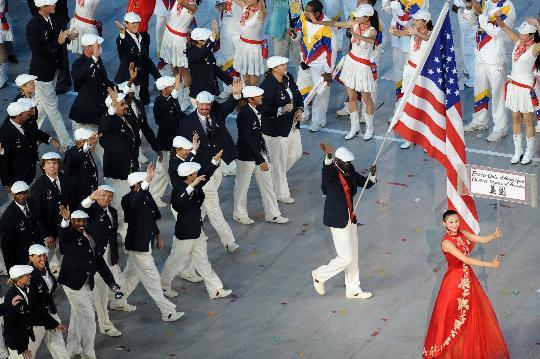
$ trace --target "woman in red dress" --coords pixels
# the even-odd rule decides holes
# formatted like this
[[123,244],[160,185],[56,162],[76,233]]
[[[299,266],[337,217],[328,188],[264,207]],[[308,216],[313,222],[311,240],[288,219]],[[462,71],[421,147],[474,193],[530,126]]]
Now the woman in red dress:
[[449,210],[443,214],[443,223],[447,233],[442,241],[441,246],[448,263],[448,269],[443,279],[435,305],[427,333],[423,351],[423,358],[488,359],[511,358],[498,324],[497,318],[489,300],[470,266],[478,266],[498,268],[500,264],[496,257],[491,263],[468,257],[475,243],[488,243],[502,236],[502,232],[497,228],[493,234],[486,236],[479,236],[459,229],[460,222],[459,217],[455,211]]

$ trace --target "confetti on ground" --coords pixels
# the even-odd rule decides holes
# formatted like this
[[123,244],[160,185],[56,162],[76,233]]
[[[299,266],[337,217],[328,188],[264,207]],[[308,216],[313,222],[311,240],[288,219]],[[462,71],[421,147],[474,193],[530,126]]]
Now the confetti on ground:
[[256,256],[257,254],[256,250],[255,249],[250,252],[250,256]]
[[302,154],[305,155],[309,155],[309,152],[303,151]]
[[284,301],[284,302],[279,303],[282,305],[287,305],[288,303]]
[[265,265],[261,264],[260,263],[259,267],[265,267]]
[[209,317],[216,317],[217,315],[217,313],[215,312],[208,312],[207,315]]
[[176,335],[176,333],[174,332],[167,332],[167,335],[172,336]]
[[498,254],[500,255],[499,256],[503,257],[507,254],[503,252]]
[[433,272],[437,273],[438,272],[439,272],[441,268],[440,265],[438,267],[437,265],[434,269],[433,267]]
[[331,312],[334,314],[338,312],[335,310],[331,310]]
[[510,293],[508,289],[503,289],[505,288],[501,289],[499,293],[500,293],[500,294],[505,296],[510,294]]
[[345,310],[341,309],[340,308],[339,313],[341,315],[343,315],[347,312]]
[[381,320],[386,322],[388,319],[389,318],[381,318]]
[[296,234],[298,236],[305,236],[306,233],[308,229],[309,228],[304,225],[304,227],[301,231]]
[[517,294],[518,296],[520,292],[519,291],[519,290],[515,290],[511,293],[517,296]]
[[299,357],[304,357],[304,352],[297,353],[299,354]]
[[385,271],[384,268],[381,268],[379,269],[378,270],[378,274],[382,276],[382,274],[383,276]]
[[390,255],[393,253],[389,251],[384,254]]
[[379,333],[379,331],[375,331],[370,335],[374,337],[378,335]]
[[412,201],[418,203],[419,203],[421,199],[420,198],[416,198]]
[[514,208],[514,206],[506,204],[500,204],[501,207],[506,208]]
[[378,200],[375,202],[378,204],[384,205],[388,205],[387,204],[386,200],[382,199]]
[[415,230],[416,233],[418,233],[422,231],[422,227],[416,227]]
[[402,239],[400,240],[404,242],[408,240],[406,238],[402,238]]
[[278,336],[274,336],[273,339],[274,342],[276,342],[281,338]]
[[408,174],[407,177],[411,178],[414,177],[416,177],[412,174]]
[[387,184],[398,186],[405,187],[409,187],[409,185],[407,184],[396,182],[387,182]]
[[170,355],[169,353],[169,357],[176,357],[176,354],[171,353]]

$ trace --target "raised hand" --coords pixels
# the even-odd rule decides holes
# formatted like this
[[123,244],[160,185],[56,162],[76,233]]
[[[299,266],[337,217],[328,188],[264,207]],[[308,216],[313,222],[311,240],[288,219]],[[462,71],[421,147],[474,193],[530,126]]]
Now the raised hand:
[[68,220],[70,219],[71,211],[70,213],[69,206],[65,206],[61,205],[59,207],[60,211],[60,215],[61,215],[63,219]]
[[192,187],[194,187],[198,185],[200,183],[206,180],[206,176],[205,175],[201,175],[201,176],[196,177],[194,181],[191,184]]
[[126,29],[124,25],[118,21],[115,21],[115,24],[116,26],[119,30],[121,34],[125,34]]
[[217,162],[219,162],[221,160],[223,153],[224,150],[222,149],[214,156],[214,160]]
[[58,36],[58,43],[61,45],[65,44],[67,38],[69,34],[69,31],[65,30],[61,32],[60,32]]
[[233,79],[232,86],[232,91],[233,95],[235,95],[240,96],[242,91],[243,86],[242,81],[240,77],[237,77]]
[[61,152],[65,151],[64,150],[64,149],[58,140],[59,139],[53,138],[51,138],[50,143],[55,149]]
[[200,140],[199,136],[197,132],[195,132],[193,136],[192,141],[193,151],[197,151],[200,145]]
[[329,155],[332,155],[333,153],[333,148],[331,144],[327,143],[321,143],[320,146],[321,150],[325,153]]
[[134,62],[130,62],[129,66],[130,80],[132,82],[136,79],[138,72],[138,68],[136,67]]

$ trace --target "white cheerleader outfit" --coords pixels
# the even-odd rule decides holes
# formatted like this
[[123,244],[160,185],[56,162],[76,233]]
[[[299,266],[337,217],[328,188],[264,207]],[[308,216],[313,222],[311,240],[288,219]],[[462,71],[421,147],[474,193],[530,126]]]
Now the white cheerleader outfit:
[[[516,60],[514,60],[514,54],[519,44],[519,43],[515,45],[512,56],[512,69],[506,85],[505,96],[505,107],[513,112],[528,113],[535,113],[536,107],[533,103],[532,97],[538,95],[535,91],[536,84],[533,69],[536,58],[533,54],[533,46],[531,46]],[[535,101],[538,101],[537,96]]]
[[263,74],[265,71],[265,62],[262,55],[262,46],[263,42],[260,35],[263,22],[258,19],[259,11],[256,11],[251,18],[247,19],[244,24],[241,24],[240,31],[240,40],[237,44],[234,59],[234,67],[237,72],[244,75],[253,75],[257,76]]
[[[12,24],[10,20],[9,14],[5,12],[6,8],[6,0],[0,0],[0,13],[4,14],[1,18],[1,22],[2,26],[0,33],[0,43],[13,41]],[[4,23],[6,23],[8,28],[5,30],[3,29],[4,25]]]
[[[374,86],[373,64],[371,58],[374,48],[373,44],[353,38],[352,39],[352,48],[345,59],[342,71],[340,75],[340,79],[344,84],[347,87],[359,92],[373,92]],[[369,36],[370,31],[375,30],[373,27],[370,27],[360,35],[367,37]],[[356,34],[358,31],[359,25],[355,24],[353,30]]]
[[403,75],[403,92],[406,91],[409,84],[413,79],[415,71],[418,66],[420,61],[424,54],[427,49],[428,41],[421,40],[419,49],[415,50],[415,38],[410,36],[410,42],[409,57],[407,62],[404,68]]
[[186,48],[188,36],[188,30],[194,16],[187,8],[183,7],[179,4],[172,7],[163,37],[160,54],[164,61],[174,67],[188,67],[188,61],[186,55]]
[[71,20],[69,30],[72,31],[76,29],[79,33],[78,37],[70,41],[67,47],[72,53],[82,54],[83,50],[80,40],[84,34],[93,34],[98,35],[97,22],[95,19],[95,12],[101,0],[77,0],[76,3],[74,16]]

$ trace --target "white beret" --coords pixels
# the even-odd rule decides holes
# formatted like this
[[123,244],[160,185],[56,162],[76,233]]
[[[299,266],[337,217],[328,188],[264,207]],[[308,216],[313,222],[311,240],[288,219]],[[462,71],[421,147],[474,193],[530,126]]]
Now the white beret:
[[169,76],[162,76],[155,81],[156,88],[160,91],[168,87],[173,86],[174,86],[176,81],[175,77]]
[[211,37],[212,33],[212,31],[206,28],[196,28],[194,29],[193,29],[190,36],[191,36],[192,40],[199,41],[205,41]]
[[535,26],[526,21],[524,21],[517,29],[517,30],[519,33],[524,35],[529,34],[533,34],[537,32],[537,30]]
[[7,112],[10,117],[14,117],[20,115],[20,114],[29,110],[30,109],[26,106],[18,102],[12,102],[14,103],[10,103],[7,108]]
[[98,190],[106,191],[108,192],[115,193],[115,189],[112,187],[108,185],[100,185],[98,188]]
[[90,139],[90,138],[94,133],[94,132],[86,128],[80,128],[74,131],[74,137],[75,141],[86,140]]
[[137,14],[133,12],[129,12],[125,14],[124,19],[125,22],[132,23],[141,22],[141,17]]
[[420,9],[411,17],[416,20],[421,20],[430,21],[431,19],[431,15],[428,11]]
[[214,99],[214,95],[213,95],[207,91],[201,91],[196,97],[196,101],[199,103],[204,103],[208,104],[209,103],[213,103]]
[[129,86],[128,87],[129,81],[125,81],[117,85],[119,90],[120,91],[125,94],[133,93],[134,92],[134,88],[133,85]]
[[[26,265],[13,265],[9,270],[9,275],[11,279],[16,279],[25,275],[31,274],[34,268],[32,266]],[[38,2],[37,0],[36,3]]]
[[23,181],[17,181],[13,183],[11,187],[11,191],[14,195],[15,194],[27,191],[29,190],[29,187],[27,183]]
[[374,10],[371,4],[363,4],[359,6],[354,10],[353,15],[356,18],[364,16],[370,17],[374,15]]
[[335,152],[335,157],[345,162],[349,162],[354,161],[354,156],[352,152],[346,148],[344,147],[339,147]]
[[30,246],[28,252],[29,255],[37,255],[48,254],[48,249],[44,246],[40,244],[34,244]]
[[245,86],[242,90],[242,94],[244,98],[249,98],[263,95],[264,91],[263,89],[256,86]]
[[91,46],[95,44],[95,43],[102,44],[104,40],[103,38],[99,36],[94,34],[88,33],[89,34],[84,34],[81,38],[81,45],[84,46]]
[[200,170],[202,166],[198,163],[194,162],[182,162],[178,167],[177,172],[180,177],[186,177]]
[[18,76],[17,76],[15,80],[17,87],[20,87],[30,81],[36,80],[39,77],[32,75],[26,74],[22,74]]
[[[119,92],[117,98],[117,103],[119,103],[123,101],[127,95],[122,92]],[[109,108],[112,106],[112,98],[109,96],[108,96],[105,101],[106,106]]]
[[71,215],[71,219],[85,219],[89,218],[88,214],[85,212],[81,210],[75,210]]
[[285,64],[289,63],[289,59],[285,57],[279,56],[273,56],[267,59],[267,67],[271,69],[272,68]]
[[130,174],[129,174],[127,179],[129,186],[132,186],[145,180],[146,176],[146,172],[134,172]]
[[42,155],[42,160],[60,160],[61,158],[61,157],[58,153],[54,152],[48,152]]
[[34,5],[38,8],[44,6],[57,4],[57,0],[35,0],[34,3]]
[[193,145],[191,141],[182,136],[177,136],[175,137],[174,137],[172,145],[175,148],[182,148],[188,150],[189,150],[193,148]]
[[17,100],[17,103],[21,104],[27,108],[27,110],[30,110],[32,108],[37,106],[37,104],[32,98],[28,98],[22,97]]

